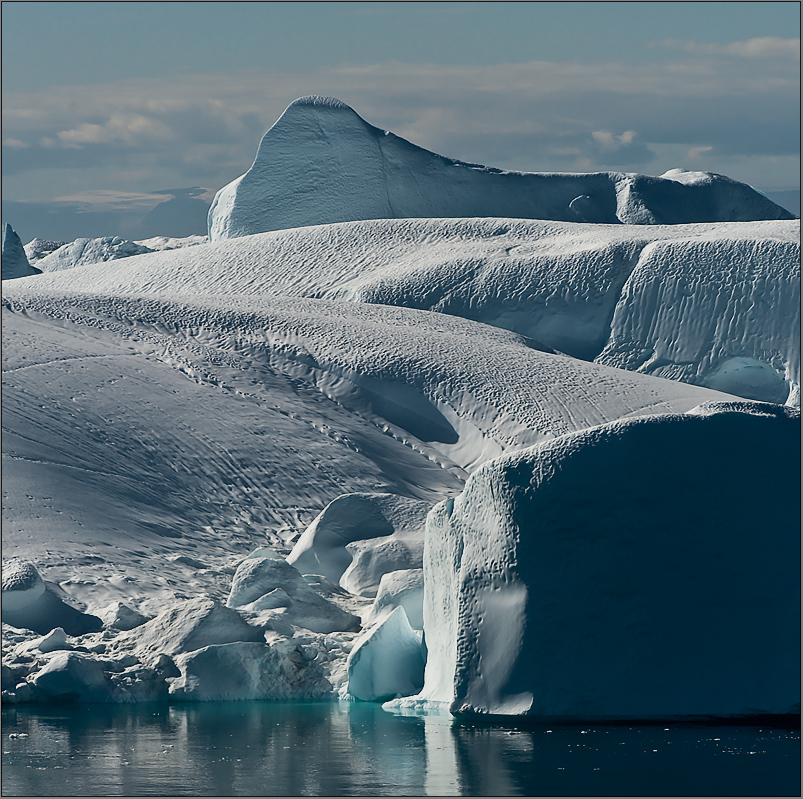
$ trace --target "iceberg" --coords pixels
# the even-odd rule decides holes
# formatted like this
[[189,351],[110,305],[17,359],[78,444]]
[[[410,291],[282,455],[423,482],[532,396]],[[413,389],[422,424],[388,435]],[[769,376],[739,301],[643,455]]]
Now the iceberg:
[[155,250],[141,244],[116,237],[86,238],[79,238],[72,242],[65,244],[45,255],[37,261],[37,269],[41,272],[51,272],[69,269],[82,265],[102,262],[149,253]]
[[31,265],[28,260],[19,236],[7,222],[3,226],[2,241],[2,280],[10,280],[40,274],[41,270]]
[[366,219],[441,217],[505,217],[613,224],[668,224],[793,218],[790,213],[747,185],[713,173],[692,173],[694,179],[684,179],[682,170],[674,170],[660,177],[611,172],[591,173],[533,173],[511,172],[459,161],[435,154],[367,123],[351,107],[331,97],[307,96],[294,101],[264,136],[250,170],[217,192],[208,214],[209,237],[212,241],[282,229]]
[[428,519],[426,535],[424,628],[428,647],[425,685],[419,696],[397,701],[396,705],[446,704],[455,715],[527,715],[550,720],[655,720],[793,713],[799,706],[800,634],[799,577],[800,411],[766,403],[706,403],[688,413],[618,421],[574,433],[485,464],[470,477],[461,496],[436,505]]

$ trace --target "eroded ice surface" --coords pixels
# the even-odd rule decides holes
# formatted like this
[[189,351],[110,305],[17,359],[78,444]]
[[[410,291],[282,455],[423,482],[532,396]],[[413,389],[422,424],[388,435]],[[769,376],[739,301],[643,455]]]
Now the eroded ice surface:
[[374,597],[384,574],[402,569],[421,568],[423,553],[425,521],[432,503],[389,494],[362,494],[343,495],[333,500],[301,535],[287,559],[301,572],[321,574],[355,594]]
[[527,714],[545,718],[662,719],[689,716],[726,716],[795,712],[799,705],[799,504],[799,411],[761,403],[707,404],[684,415],[663,415],[596,426],[487,463],[470,477],[461,496],[440,503],[429,516],[426,536],[424,625],[428,651],[425,687],[419,696],[400,704],[444,703],[458,714]]

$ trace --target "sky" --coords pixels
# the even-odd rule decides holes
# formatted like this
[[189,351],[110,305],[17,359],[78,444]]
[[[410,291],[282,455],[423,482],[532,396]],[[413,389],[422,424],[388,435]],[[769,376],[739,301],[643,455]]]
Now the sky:
[[368,122],[445,156],[495,167],[526,171],[618,171],[657,174],[678,167],[719,172],[768,192],[800,190],[800,5],[796,2],[401,2],[263,2],[2,2],[2,94],[3,216],[23,238],[146,234],[166,223],[165,235],[185,235],[180,219],[203,232],[205,207],[216,191],[249,168],[261,137],[293,99],[308,94],[331,95],[349,104]]

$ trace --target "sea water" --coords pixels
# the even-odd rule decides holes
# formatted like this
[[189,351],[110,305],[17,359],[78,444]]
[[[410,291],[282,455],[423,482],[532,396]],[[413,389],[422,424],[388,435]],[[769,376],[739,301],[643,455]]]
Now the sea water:
[[447,715],[396,716],[375,704],[336,702],[306,703],[222,702],[131,706],[76,705],[3,707],[2,717],[2,792],[4,796],[77,796],[376,795],[763,796],[800,796],[800,738],[798,729],[775,725],[727,726],[717,725],[579,726],[458,721]]

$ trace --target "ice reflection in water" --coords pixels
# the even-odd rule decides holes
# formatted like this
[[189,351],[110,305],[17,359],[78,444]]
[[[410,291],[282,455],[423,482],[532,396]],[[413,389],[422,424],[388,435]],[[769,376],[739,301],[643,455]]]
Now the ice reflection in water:
[[397,716],[369,703],[297,703],[235,702],[161,706],[3,707],[3,795],[269,795],[598,795],[800,795],[799,732],[783,728],[679,726],[605,727],[554,727],[460,722],[443,715]]

